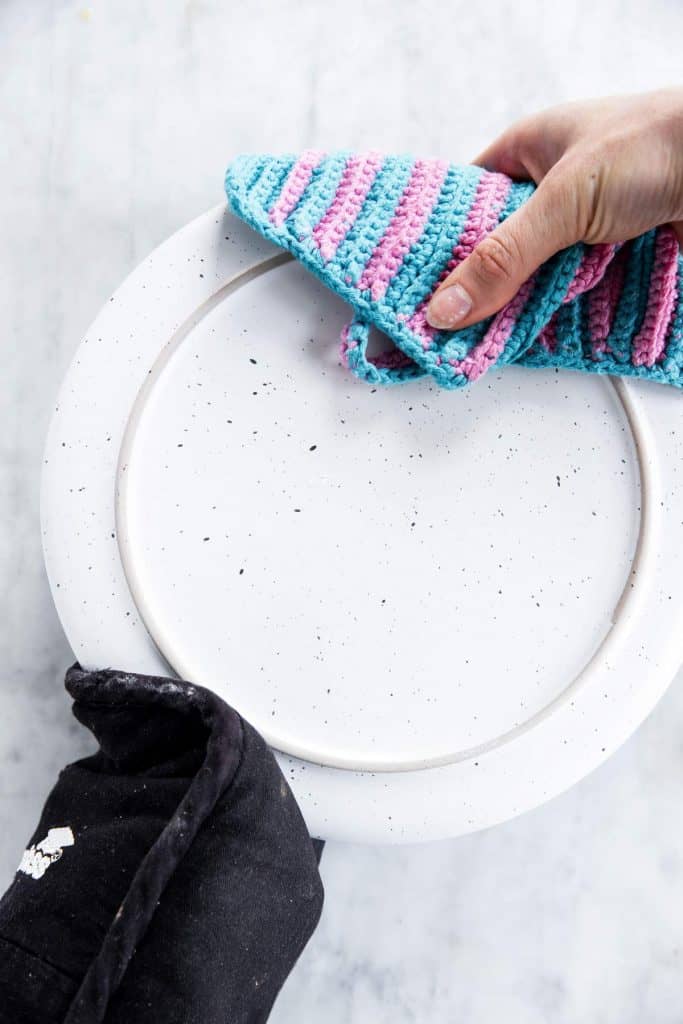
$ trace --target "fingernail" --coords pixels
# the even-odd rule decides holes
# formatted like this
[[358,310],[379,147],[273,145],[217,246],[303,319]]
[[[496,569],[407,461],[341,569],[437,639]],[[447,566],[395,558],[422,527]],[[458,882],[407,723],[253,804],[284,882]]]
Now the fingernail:
[[465,318],[472,308],[472,299],[462,286],[456,283],[436,292],[429,303],[427,311],[427,319],[431,326],[439,329],[452,328],[460,321]]

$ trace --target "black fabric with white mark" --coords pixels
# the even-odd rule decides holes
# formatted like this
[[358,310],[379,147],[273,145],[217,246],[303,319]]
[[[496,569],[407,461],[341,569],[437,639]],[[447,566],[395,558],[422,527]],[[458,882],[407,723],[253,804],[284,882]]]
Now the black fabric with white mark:
[[66,767],[49,797],[15,880],[0,902],[0,1024],[128,1024],[155,1019],[170,1024],[257,1024],[266,1020],[278,992],[318,921],[323,896],[317,864],[322,845],[312,843],[294,799],[272,755],[257,732],[213,693],[180,681],[105,671],[90,673],[73,666],[66,678],[76,717],[95,735],[100,747],[96,754]]

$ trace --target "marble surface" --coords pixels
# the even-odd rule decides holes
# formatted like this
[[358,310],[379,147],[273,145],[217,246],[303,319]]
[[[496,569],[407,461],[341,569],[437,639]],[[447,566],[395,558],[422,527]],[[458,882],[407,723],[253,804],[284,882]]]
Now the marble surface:
[[[0,7],[0,178],[3,233],[0,242],[1,379],[0,492],[0,654],[0,888],[7,884],[58,768],[89,748],[59,685],[71,654],[53,609],[41,561],[38,491],[44,433],[56,389],[77,343],[103,300],[145,254],[180,225],[220,199],[224,162],[237,150],[376,145],[468,159],[513,118],[540,105],[592,94],[642,89],[678,80],[683,8],[676,0],[652,0],[645,19],[638,0],[609,0],[590,6],[539,2],[429,4],[412,0],[349,0],[342,9],[308,0],[230,5],[214,0],[119,1],[106,4],[5,0]],[[683,694],[679,679],[639,733],[607,764],[563,797],[505,826],[452,842],[396,849],[328,845],[322,865],[327,898],[323,920],[276,1005],[273,1022],[316,1020],[329,1024],[442,1021],[493,1024],[503,1017],[521,1024],[680,1022],[683,879]]]

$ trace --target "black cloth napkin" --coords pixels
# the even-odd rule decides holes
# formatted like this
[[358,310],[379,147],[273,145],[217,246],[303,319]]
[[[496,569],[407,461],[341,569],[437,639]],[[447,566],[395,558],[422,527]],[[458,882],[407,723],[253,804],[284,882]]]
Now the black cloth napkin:
[[155,1020],[170,1024],[257,1024],[267,1019],[275,997],[318,922],[324,896],[317,865],[323,845],[312,841],[292,794],[270,750],[254,729],[213,693],[182,681],[107,671],[87,672],[76,665],[67,672],[66,687],[74,700],[73,713],[96,737],[100,750],[62,770],[12,884],[0,902],[0,1024],[135,1024]]

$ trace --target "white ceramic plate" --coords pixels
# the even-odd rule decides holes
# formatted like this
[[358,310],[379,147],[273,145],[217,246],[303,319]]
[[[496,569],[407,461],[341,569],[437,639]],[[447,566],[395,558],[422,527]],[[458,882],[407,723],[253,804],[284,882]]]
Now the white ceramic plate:
[[350,311],[307,272],[220,208],[196,220],[155,251],[108,302],[79,349],[63,387],[47,441],[42,504],[45,556],[55,601],[69,639],[83,665],[179,675],[215,689],[258,728],[276,750],[313,833],[332,838],[399,841],[452,836],[504,820],[562,791],[606,758],[645,717],[678,669],[683,598],[680,395],[666,386],[614,383],[606,378],[511,369],[489,376],[468,390],[448,394],[426,382],[378,391],[356,381],[339,364],[336,338]]

